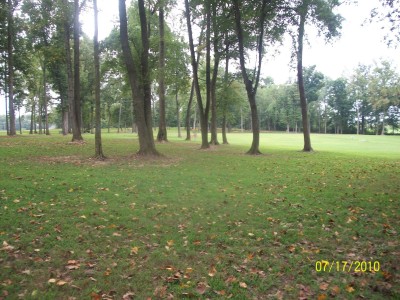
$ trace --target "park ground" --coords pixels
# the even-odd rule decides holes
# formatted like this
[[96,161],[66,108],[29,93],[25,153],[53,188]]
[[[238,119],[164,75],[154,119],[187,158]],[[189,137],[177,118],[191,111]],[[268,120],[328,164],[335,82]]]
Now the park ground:
[[261,134],[261,156],[244,155],[251,143],[251,133],[234,133],[227,135],[231,145],[215,146],[208,150],[199,150],[200,137],[190,143],[177,138],[175,132],[169,132],[170,142],[156,145],[163,156],[155,159],[144,159],[134,155],[138,148],[136,135],[125,133],[102,134],[106,161],[94,161],[94,135],[84,134],[85,144],[69,144],[71,138],[54,133],[50,136],[24,135],[12,138],[0,136],[0,299],[320,299],[400,299],[400,217],[400,137],[393,136],[312,135],[314,153],[302,153],[302,134],[266,133]]

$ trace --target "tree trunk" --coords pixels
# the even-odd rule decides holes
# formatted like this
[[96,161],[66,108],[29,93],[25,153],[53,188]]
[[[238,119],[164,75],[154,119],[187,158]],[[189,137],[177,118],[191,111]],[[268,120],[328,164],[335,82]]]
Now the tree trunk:
[[14,67],[13,44],[14,27],[13,12],[13,4],[12,0],[8,0],[8,29],[7,33],[8,65],[8,93],[9,103],[8,101],[9,107],[9,129],[8,133],[11,137],[16,135],[16,126],[14,102]]
[[100,88],[100,63],[99,54],[98,31],[98,17],[97,0],[93,0],[94,10],[94,58],[95,80],[95,158],[102,160],[106,157],[105,156],[102,149],[101,128],[101,123]]
[[223,144],[229,144],[227,138],[226,129],[227,125],[226,118],[226,114],[225,111],[222,119],[222,132]]
[[191,129],[190,120],[191,110],[194,93],[194,83],[192,80],[191,90],[188,104],[186,114],[186,119],[185,124],[186,122],[186,141],[190,141],[191,139]]
[[176,86],[175,102],[176,104],[177,125],[178,127],[178,138],[180,138],[182,137],[181,132],[181,127],[180,108],[180,104],[178,98],[178,90]]
[[31,116],[30,129],[29,134],[33,134],[34,126],[34,121],[35,117],[34,119],[35,113],[35,101],[33,97],[32,101],[31,112]]
[[201,127],[202,142],[201,149],[205,149],[209,148],[208,135],[208,117],[209,101],[206,105],[206,109],[203,108],[203,104],[199,82],[198,73],[198,65],[196,62],[194,47],[192,32],[191,22],[190,17],[190,11],[189,4],[188,0],[185,0],[185,4],[187,24],[189,39],[189,44],[191,56],[191,62],[193,70],[193,75],[194,87],[196,95],[199,111]]
[[249,79],[246,68],[245,64],[244,49],[244,44],[243,29],[241,23],[241,16],[239,4],[239,0],[233,0],[234,7],[236,30],[238,39],[239,49],[239,57],[242,75],[243,79],[246,89],[248,99],[251,111],[251,125],[253,134],[253,138],[251,147],[247,153],[251,155],[256,155],[261,154],[259,147],[260,130],[258,113],[256,101],[256,94],[260,76],[261,62],[262,61],[263,47],[264,24],[265,18],[265,11],[266,1],[264,0],[262,6],[262,11],[260,21],[260,34],[258,38],[258,45],[257,49],[258,55],[258,68],[257,72],[256,81],[253,88],[253,82]]
[[214,37],[214,41],[213,45],[214,51],[214,62],[213,71],[210,88],[211,89],[210,93],[211,99],[211,127],[210,125],[211,139],[210,144],[215,145],[219,145],[217,133],[217,109],[216,88],[217,82],[218,70],[220,59],[220,55],[218,51],[218,33],[216,21],[217,16],[216,15],[216,3],[212,3],[212,11],[213,15],[212,17],[213,21]]
[[300,102],[302,118],[302,122],[304,139],[304,144],[303,151],[308,152],[313,151],[311,144],[310,132],[308,116],[307,101],[305,94],[303,72],[303,65],[302,61],[303,57],[303,42],[305,27],[305,15],[301,13],[300,18],[300,22],[298,36],[297,61],[297,68],[298,86],[300,98]]
[[44,57],[43,64],[43,71],[42,69],[43,75],[43,100],[45,119],[45,133],[46,135],[50,135],[49,129],[48,116],[48,107],[47,88],[47,79],[46,64],[46,60]]
[[80,16],[79,0],[74,0],[74,29],[73,33],[74,41],[74,65],[73,88],[73,99],[71,108],[72,116],[72,129],[73,133],[72,142],[82,142],[83,138],[81,134],[81,111],[80,88],[80,44],[79,40],[80,36],[80,29],[79,14]]
[[166,119],[166,114],[165,91],[165,41],[164,24],[164,9],[162,4],[160,4],[159,13],[159,72],[159,76],[158,80],[159,86],[159,130],[157,136],[157,142],[168,142],[167,136]]
[[381,135],[384,135],[385,131],[385,113],[383,113],[382,122],[382,126]]
[[143,0],[138,0],[141,29],[142,44],[141,71],[143,80],[142,84],[139,83],[139,79],[131,51],[129,43],[127,25],[127,20],[125,0],[119,0],[120,32],[120,41],[126,68],[131,89],[135,119],[137,125],[139,140],[139,155],[159,155],[155,148],[155,145],[153,137],[151,111],[151,94],[148,70],[148,47],[147,24]]

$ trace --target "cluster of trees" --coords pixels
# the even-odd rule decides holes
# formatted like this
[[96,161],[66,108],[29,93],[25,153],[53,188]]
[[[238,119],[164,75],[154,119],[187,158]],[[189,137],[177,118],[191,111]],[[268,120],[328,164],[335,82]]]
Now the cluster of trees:
[[[342,18],[333,11],[341,2],[336,0],[286,0],[240,1],[184,0],[184,9],[171,0],[146,1],[136,0],[126,7],[125,0],[119,0],[119,23],[105,40],[99,43],[97,27],[97,1],[75,0],[2,0],[0,12],[0,89],[8,96],[6,129],[11,136],[16,134],[16,112],[24,107],[31,117],[30,133],[49,133],[49,124],[52,120],[58,123],[64,134],[72,133],[72,141],[82,141],[82,132],[96,130],[96,156],[102,159],[101,128],[118,123],[118,129],[128,126],[139,134],[140,154],[157,154],[152,128],[158,127],[157,142],[168,141],[167,126],[177,126],[181,136],[181,125],[186,128],[186,138],[191,139],[191,129],[200,127],[203,149],[218,143],[217,128],[222,126],[223,142],[227,144],[226,131],[233,127],[253,130],[253,140],[249,154],[259,154],[259,130],[302,131],[304,136],[304,151],[312,151],[310,132],[363,133],[384,133],[387,124],[397,129],[399,122],[399,76],[386,61],[374,66],[360,66],[350,78],[329,79],[312,67],[304,67],[302,61],[306,25],[316,26],[320,35],[329,40],[339,35]],[[284,34],[289,34],[293,42],[293,56],[297,62],[297,81],[278,86],[268,78],[261,78],[262,62],[267,48],[282,41]],[[95,37],[88,37],[81,32],[80,17],[82,10],[92,10],[95,18]],[[173,32],[166,22],[167,14],[174,14],[175,22],[180,22],[181,29],[186,26],[187,32]]]
[[[332,80],[316,70],[315,66],[304,68],[305,91],[308,104],[308,114],[310,118],[310,132],[321,133],[383,134],[396,132],[400,125],[400,76],[388,61],[381,61],[371,65],[359,65],[348,78],[343,77]],[[276,85],[269,80],[261,89],[257,100],[259,104],[262,129],[269,130],[285,130],[289,132],[298,132],[301,128],[301,113],[298,100],[298,91],[296,83],[291,83]]]

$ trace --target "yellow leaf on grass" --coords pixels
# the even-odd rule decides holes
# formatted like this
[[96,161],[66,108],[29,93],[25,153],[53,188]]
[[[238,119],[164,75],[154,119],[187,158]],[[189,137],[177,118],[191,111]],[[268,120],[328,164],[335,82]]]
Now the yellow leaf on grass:
[[354,292],[355,290],[351,285],[347,285],[349,286],[346,286],[346,291],[350,293]]
[[320,300],[326,300],[327,298],[328,297],[324,294],[319,294],[321,295],[318,295],[317,299]]
[[217,272],[217,271],[214,265],[213,266],[212,264],[210,268],[208,274],[210,277],[214,277]]
[[137,247],[132,247],[131,250],[131,254],[133,254],[137,255],[139,250],[139,248]]
[[240,287],[246,289],[247,288],[247,284],[244,282],[240,282],[239,285]]

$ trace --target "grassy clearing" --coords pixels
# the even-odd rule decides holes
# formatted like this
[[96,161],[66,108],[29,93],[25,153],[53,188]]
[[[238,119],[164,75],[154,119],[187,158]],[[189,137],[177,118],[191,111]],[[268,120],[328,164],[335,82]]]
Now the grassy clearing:
[[[171,143],[158,145],[165,158],[157,160],[142,160],[133,156],[138,141],[130,134],[103,134],[104,151],[110,160],[100,163],[89,158],[94,153],[93,136],[85,135],[86,145],[68,145],[70,137],[54,136],[23,136],[15,138],[0,137],[1,182],[0,196],[0,297],[31,299],[140,299],[192,298],[199,299],[297,299],[301,297],[311,299],[399,299],[400,293],[399,258],[400,139],[396,137],[313,135],[313,146],[317,151],[311,154],[299,152],[303,136],[292,134],[262,134],[262,149],[265,155],[254,157],[242,155],[249,146],[250,134],[233,134],[229,136],[231,146],[222,145],[207,151],[198,150],[198,142],[184,142],[170,136]],[[355,266],[343,270],[342,261],[353,262],[363,261],[380,263],[380,271],[355,272]],[[329,272],[330,263],[325,265],[326,271],[316,272],[316,261],[341,262]]]

